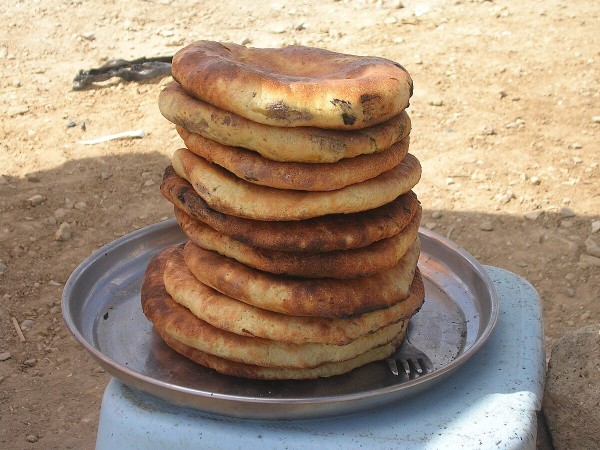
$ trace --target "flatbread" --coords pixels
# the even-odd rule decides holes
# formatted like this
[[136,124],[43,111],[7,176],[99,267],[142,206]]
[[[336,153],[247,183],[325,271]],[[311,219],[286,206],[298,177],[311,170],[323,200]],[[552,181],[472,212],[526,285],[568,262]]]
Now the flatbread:
[[311,127],[285,128],[273,127],[253,122],[238,115],[218,108],[188,95],[178,83],[171,83],[159,95],[159,109],[166,119],[192,132],[224,145],[246,148],[257,152],[266,158],[277,161],[313,163],[329,163],[360,155],[380,152],[390,148],[392,144],[409,135],[411,126],[409,117],[404,111],[384,123],[360,130],[348,131],[327,130]]
[[385,359],[391,356],[404,339],[408,322],[406,322],[403,329],[392,342],[368,351],[354,358],[342,362],[326,363],[316,367],[303,369],[268,367],[240,363],[205,353],[181,343],[160,330],[157,330],[167,345],[183,356],[199,364],[213,369],[222,374],[253,379],[268,380],[298,380],[322,378],[344,374],[369,363]]
[[159,253],[150,263],[145,273],[141,291],[142,308],[147,318],[158,329],[172,338],[188,346],[213,355],[239,362],[269,367],[304,368],[315,367],[325,363],[349,360],[374,348],[393,341],[404,328],[404,324],[400,322],[385,327],[371,334],[359,338],[344,346],[313,343],[301,344],[289,344],[261,338],[243,336],[219,329],[197,318],[186,308],[175,302],[165,291],[163,282],[164,266],[176,247],[172,247]]
[[185,149],[179,149],[172,155],[172,164],[177,174],[191,183],[196,191],[207,203],[210,207],[223,213],[251,219],[271,221],[282,221],[301,220],[331,214],[345,214],[369,210],[386,204],[412,189],[420,179],[421,169],[419,161],[409,153],[395,168],[372,179],[334,191],[320,192],[311,192],[276,189],[249,183]]
[[402,320],[407,320],[418,311],[424,301],[424,291],[422,279],[418,271],[413,279],[408,296],[389,307],[347,319],[291,316],[264,310],[231,298],[205,285],[196,279],[187,266],[181,252],[177,250],[169,259],[166,265],[163,279],[166,291],[174,301],[187,308],[198,318],[216,327],[233,333],[251,337],[259,337],[284,342],[302,344],[311,342],[340,345],[347,344],[360,337],[371,333],[383,327]]
[[414,192],[406,193],[384,206],[360,213],[331,215],[300,221],[261,221],[246,219],[224,214],[210,208],[206,203],[194,190],[190,183],[177,175],[170,165],[165,171],[161,185],[161,191],[165,198],[187,214],[237,241],[261,248],[291,252],[296,251],[325,251],[344,250],[363,247],[381,239],[385,239],[398,233],[409,223],[416,212],[422,209]]
[[358,129],[380,123],[398,114],[406,108],[413,91],[413,83],[407,71],[399,64],[383,58],[342,54],[323,49],[300,46],[289,46],[281,48],[249,48],[236,44],[207,41],[197,41],[178,51],[173,58],[172,75],[186,90],[199,99],[257,122],[272,126],[287,127],[310,126],[323,128]]
[[326,252],[290,252],[261,249],[235,240],[194,219],[178,208],[174,208],[175,216],[182,230],[196,245],[207,250],[212,250],[256,269],[276,274],[295,276],[299,277],[347,279],[371,275],[394,266],[410,248],[418,236],[418,231],[422,213],[418,210],[410,223],[397,234],[364,247],[357,249]]
[[177,125],[177,130],[190,151],[226,169],[241,178],[251,183],[282,189],[313,191],[329,191],[338,189],[373,178],[391,169],[400,163],[408,151],[409,145],[409,136],[404,138],[385,151],[343,159],[334,163],[302,163],[273,161],[263,157],[258,153],[239,147],[226,146],[210,140],[198,134],[190,132]]
[[185,245],[184,256],[187,266],[199,281],[228,296],[259,308],[292,316],[329,317],[351,317],[391,306],[407,296],[416,270],[421,242],[417,240],[406,255],[392,268],[367,277],[344,280],[327,278],[315,279],[304,279],[271,274],[257,270],[214,252],[202,249],[190,241]]

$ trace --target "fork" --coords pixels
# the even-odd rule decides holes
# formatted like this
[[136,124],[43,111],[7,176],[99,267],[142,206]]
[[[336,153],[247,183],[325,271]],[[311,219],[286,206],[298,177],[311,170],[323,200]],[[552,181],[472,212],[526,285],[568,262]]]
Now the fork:
[[431,372],[434,370],[434,366],[430,358],[423,352],[412,345],[408,338],[408,332],[407,336],[400,347],[396,351],[393,356],[386,360],[390,369],[394,375],[399,375],[398,363],[401,365],[404,372],[409,378],[415,378]]

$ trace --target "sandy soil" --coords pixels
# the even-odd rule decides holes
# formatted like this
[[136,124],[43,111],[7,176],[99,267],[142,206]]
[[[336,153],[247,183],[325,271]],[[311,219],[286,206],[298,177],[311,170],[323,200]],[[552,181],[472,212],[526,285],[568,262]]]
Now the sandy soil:
[[[166,80],[136,83],[114,80],[84,91],[70,90],[77,71],[99,66],[108,59],[169,55],[195,39],[214,39],[259,46],[279,46],[296,43],[352,53],[384,56],[404,64],[415,80],[415,93],[409,112],[413,121],[411,149],[425,167],[417,192],[425,208],[424,224],[458,243],[486,264],[503,267],[524,277],[536,287],[542,299],[547,347],[569,330],[600,321],[598,248],[600,233],[591,231],[600,217],[599,179],[600,145],[600,34],[600,9],[596,1],[541,0],[537,2],[452,0],[255,2],[224,0],[214,3],[177,0],[97,1],[25,0],[7,3],[0,11],[0,103],[3,114],[0,129],[0,448],[93,448],[102,393],[109,377],[70,336],[59,308],[63,285],[76,266],[96,249],[122,235],[171,216],[171,206],[160,196],[158,185],[171,153],[181,144],[171,124],[160,116],[156,98]],[[145,138],[85,146],[77,141],[133,129],[145,130]],[[73,234],[56,241],[56,232],[65,221]],[[23,330],[25,342],[21,342],[12,323],[13,316]]]

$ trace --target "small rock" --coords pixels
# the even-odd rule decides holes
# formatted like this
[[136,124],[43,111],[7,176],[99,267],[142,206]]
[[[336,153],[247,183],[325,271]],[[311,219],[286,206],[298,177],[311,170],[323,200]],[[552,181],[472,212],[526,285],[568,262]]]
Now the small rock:
[[600,257],[600,246],[590,235],[584,242],[585,249],[588,254],[596,257]]
[[23,362],[24,365],[30,367],[34,367],[37,363],[37,359],[33,358],[29,359],[28,359]]
[[486,135],[495,135],[496,133],[495,129],[490,125],[485,125],[481,130],[481,134]]
[[439,211],[433,211],[431,215],[432,219],[438,219],[442,217],[442,213]]
[[558,449],[587,449],[598,448],[598,430],[600,430],[600,414],[598,414],[598,402],[600,398],[600,372],[597,365],[600,360],[600,324],[588,326],[566,334],[554,345],[549,362],[543,399],[543,408],[554,447]]
[[35,183],[40,182],[40,178],[37,175],[33,174],[28,174],[27,177],[26,176],[28,182],[30,182]]
[[0,261],[0,275],[4,274],[6,272],[8,268],[6,264],[1,260]]
[[20,328],[21,326],[22,331],[27,331],[32,328],[32,327],[35,323],[34,320],[29,319],[25,319],[22,323],[21,321]]
[[48,282],[49,285],[57,287],[62,286],[62,284],[52,279]]
[[596,232],[600,231],[600,221],[593,221],[591,224],[591,229],[592,233],[596,233]]
[[582,254],[580,257],[579,261],[579,265],[585,268],[588,267],[600,267],[600,259],[599,257],[591,256],[593,255]]
[[484,231],[493,231],[494,229],[494,227],[491,221],[485,221],[480,224],[480,229]]
[[84,210],[87,208],[87,204],[85,201],[81,201],[74,204],[74,208],[78,210]]
[[59,219],[59,220],[64,218],[68,213],[68,210],[63,208],[60,208],[54,211],[54,218]]
[[524,216],[527,220],[535,221],[536,220],[543,214],[543,210],[533,210],[525,213]]
[[596,123],[600,123],[600,116],[593,116],[592,118],[592,122]]
[[450,177],[447,177],[446,180],[446,185],[454,185],[455,183],[455,182],[454,178]]
[[26,437],[26,440],[31,443],[34,443],[38,442],[38,437],[35,435],[31,434]]
[[3,175],[0,175],[0,185],[5,185],[9,184],[9,182],[7,178]]
[[1,353],[0,354],[0,362],[6,361],[10,359],[12,356],[10,352],[3,352]]
[[570,298],[574,298],[576,293],[574,289],[570,287],[569,287],[565,289],[565,294]]
[[443,106],[444,102],[443,103],[443,99],[436,99],[429,101],[429,103],[432,106]]
[[541,182],[540,178],[536,176],[532,176],[530,179],[530,184],[536,186],[541,184]]
[[111,178],[113,174],[110,172],[102,172],[101,177],[102,180],[105,181]]
[[507,92],[503,90],[499,90],[501,91],[498,91],[498,96],[499,94],[500,99],[502,99],[506,97],[507,97]]
[[67,198],[65,198],[65,208],[69,209],[73,209],[74,205],[74,203],[71,199]]
[[245,46],[251,43],[253,41],[248,37],[244,37],[240,43],[241,45]]
[[86,40],[91,41],[95,40],[95,36],[93,32],[87,31],[89,32],[83,32],[81,36]]
[[579,149],[583,148],[582,144],[578,143],[572,143],[571,145],[570,143],[568,147],[571,149]]
[[32,206],[37,206],[45,202],[46,200],[47,199],[43,196],[38,194],[27,199],[27,202]]
[[269,31],[272,33],[277,34],[282,34],[286,32],[287,30],[287,28],[285,24],[284,24],[278,23],[280,24],[274,24],[270,27]]
[[591,316],[591,311],[588,310],[581,314],[580,319],[580,320],[584,321],[589,319]]
[[559,211],[559,215],[564,218],[567,218],[574,217],[576,214],[573,210],[567,207],[562,207]]
[[144,182],[144,187],[148,187],[152,186],[156,184],[154,180],[149,179]]
[[72,230],[71,225],[67,222],[62,222],[55,234],[55,240],[60,241],[66,241],[72,238]]
[[437,227],[437,223],[433,222],[427,222],[425,225],[426,228],[430,230],[432,230],[436,228]]
[[396,17],[392,16],[389,16],[385,18],[384,21],[385,24],[394,24],[398,22],[398,19]]

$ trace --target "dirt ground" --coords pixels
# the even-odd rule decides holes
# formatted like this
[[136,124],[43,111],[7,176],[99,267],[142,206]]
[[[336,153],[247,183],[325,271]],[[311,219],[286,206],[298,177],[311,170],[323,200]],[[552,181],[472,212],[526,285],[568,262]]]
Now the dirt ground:
[[[6,3],[0,13],[0,230],[0,448],[93,448],[102,394],[109,377],[72,338],[63,321],[60,304],[63,285],[77,265],[102,245],[141,227],[172,217],[171,205],[159,194],[160,178],[171,154],[181,143],[173,127],[158,113],[157,98],[167,79],[144,82],[109,81],[83,91],[70,90],[77,70],[97,67],[109,59],[172,55],[178,48],[199,38],[274,47],[298,43],[351,53],[383,56],[402,63],[414,78],[415,92],[409,111],[413,124],[411,151],[423,162],[423,177],[416,190],[425,208],[423,224],[457,242],[483,263],[502,267],[521,275],[536,287],[542,299],[547,349],[565,332],[600,321],[598,242],[600,158],[600,7],[597,1],[540,0],[536,2],[454,0],[249,2],[245,1],[193,2],[180,0],[96,1],[23,0]],[[96,145],[80,145],[78,141],[138,128],[146,133],[142,139],[113,141]],[[63,224],[61,241],[55,235],[64,221],[70,225],[71,237]],[[20,341],[12,317],[23,331],[25,342]]]

